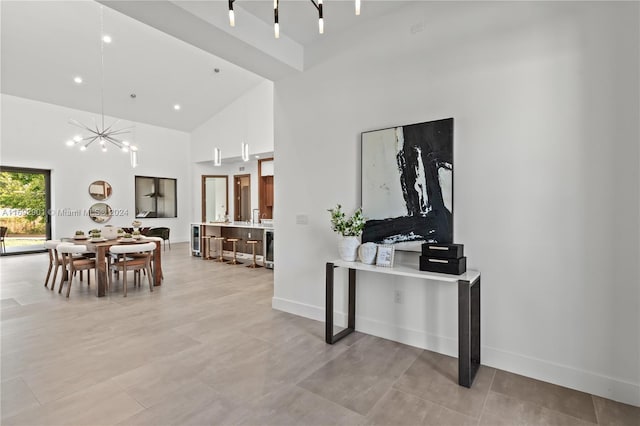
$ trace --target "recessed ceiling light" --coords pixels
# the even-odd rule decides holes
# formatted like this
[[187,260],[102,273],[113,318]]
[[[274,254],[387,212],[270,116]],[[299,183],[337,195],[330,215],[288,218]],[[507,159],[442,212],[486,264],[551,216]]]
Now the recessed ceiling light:
[[78,76],[74,77],[74,82],[77,84],[81,84],[83,81],[82,77]]
[[179,104],[175,104],[173,107],[176,111],[181,109],[181,106]]
[[107,35],[104,35],[102,39],[104,43],[108,43],[107,44],[112,42],[112,40],[111,36]]

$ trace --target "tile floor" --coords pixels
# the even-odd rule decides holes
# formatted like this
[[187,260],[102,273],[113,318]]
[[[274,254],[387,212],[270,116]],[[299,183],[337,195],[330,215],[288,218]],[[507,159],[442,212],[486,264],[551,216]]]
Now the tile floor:
[[1,360],[1,424],[5,425],[332,425],[640,425],[640,409],[488,367],[482,367],[471,390],[456,385],[456,359],[356,332],[333,346],[324,344],[324,324],[270,309],[274,277],[270,270],[224,265],[189,257],[187,244],[175,244],[163,254],[165,282],[151,294],[146,286],[129,290],[129,297],[123,299],[121,286],[117,283],[110,296],[98,299],[94,295],[95,287],[75,282],[69,299],[43,288],[47,260],[44,254],[0,258]]

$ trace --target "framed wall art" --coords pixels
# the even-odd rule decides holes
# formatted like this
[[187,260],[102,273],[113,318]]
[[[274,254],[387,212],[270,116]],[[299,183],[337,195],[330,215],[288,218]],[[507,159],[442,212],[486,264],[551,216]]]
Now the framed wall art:
[[419,251],[423,242],[451,243],[453,239],[453,118],[395,127],[362,133],[361,165],[362,177],[361,197],[363,213],[368,219],[362,235],[362,242],[373,242],[379,244],[393,244],[398,250]]

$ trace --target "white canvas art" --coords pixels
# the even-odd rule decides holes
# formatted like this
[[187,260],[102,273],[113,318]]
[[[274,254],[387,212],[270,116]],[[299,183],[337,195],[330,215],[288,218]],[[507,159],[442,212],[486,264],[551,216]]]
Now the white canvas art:
[[363,242],[374,242],[380,244],[395,244],[397,249],[419,251],[422,242],[453,242],[452,216],[453,212],[453,118],[362,133],[362,202],[363,212],[368,219],[363,235]]

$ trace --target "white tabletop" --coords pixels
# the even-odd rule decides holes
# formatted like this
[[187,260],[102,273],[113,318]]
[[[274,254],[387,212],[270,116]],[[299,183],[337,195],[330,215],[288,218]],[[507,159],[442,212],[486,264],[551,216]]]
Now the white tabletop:
[[454,275],[422,271],[419,270],[418,264],[413,265],[397,263],[392,267],[382,267],[373,265],[369,265],[359,262],[349,262],[338,259],[329,261],[336,266],[371,272],[410,277],[431,280],[456,283],[460,280],[467,281],[472,284],[480,275],[480,271],[468,270],[463,275]]

